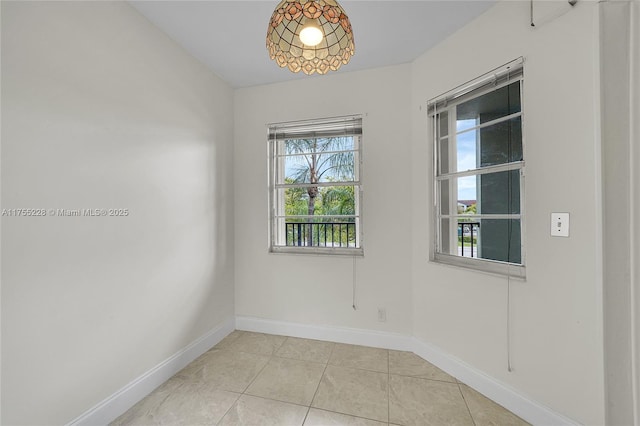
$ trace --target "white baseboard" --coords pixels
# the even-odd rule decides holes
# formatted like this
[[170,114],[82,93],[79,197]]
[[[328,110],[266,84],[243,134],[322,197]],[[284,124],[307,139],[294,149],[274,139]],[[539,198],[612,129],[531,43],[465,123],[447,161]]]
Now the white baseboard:
[[181,350],[131,382],[115,393],[81,415],[69,423],[68,426],[100,425],[106,425],[110,423],[191,362],[215,345],[235,329],[235,318],[230,318]]
[[576,426],[578,423],[523,395],[505,384],[500,382],[440,349],[435,346],[414,338],[396,333],[391,333],[360,329],[325,326],[309,325],[241,316],[236,316],[236,329],[242,330],[337,342],[413,352],[514,413],[533,425]]
[[412,339],[408,336],[396,333],[341,327],[310,325],[242,316],[236,316],[236,328],[240,330],[282,335],[335,342],[406,351],[411,351],[413,346]]
[[533,425],[548,426],[559,426],[563,425],[572,426],[580,424],[523,395],[509,386],[474,368],[463,361],[454,357],[435,346],[413,337],[413,352],[482,394],[488,398],[501,405]]

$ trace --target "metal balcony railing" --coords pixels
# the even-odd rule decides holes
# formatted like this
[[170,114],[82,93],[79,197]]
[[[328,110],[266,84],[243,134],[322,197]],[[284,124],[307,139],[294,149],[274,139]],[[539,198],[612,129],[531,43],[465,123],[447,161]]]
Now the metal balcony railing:
[[[478,257],[477,248],[477,241],[479,232],[480,222],[458,222],[458,238],[461,244],[460,248],[459,255],[465,257]],[[468,242],[465,242],[465,238],[468,238]],[[475,253],[474,250],[474,244],[475,246]]]
[[339,222],[290,222],[285,224],[286,234],[286,246],[293,246],[322,247],[347,247],[356,248],[356,224],[352,222],[341,223]]

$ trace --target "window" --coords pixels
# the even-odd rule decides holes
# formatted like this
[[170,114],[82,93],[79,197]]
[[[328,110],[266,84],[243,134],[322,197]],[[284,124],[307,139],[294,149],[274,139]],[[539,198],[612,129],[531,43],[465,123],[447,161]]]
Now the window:
[[319,120],[273,124],[269,126],[269,151],[270,251],[302,253],[359,255],[363,253],[361,221],[361,153],[362,119],[359,115]]
[[522,133],[523,112],[521,99],[523,72],[521,58],[428,102],[428,106],[434,149],[434,261],[499,273],[524,276],[523,222],[524,168]]

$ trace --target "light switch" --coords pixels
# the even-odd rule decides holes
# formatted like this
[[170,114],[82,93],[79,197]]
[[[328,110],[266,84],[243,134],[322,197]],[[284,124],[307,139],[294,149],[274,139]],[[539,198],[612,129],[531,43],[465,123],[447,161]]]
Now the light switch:
[[565,237],[569,237],[569,225],[570,217],[569,213],[551,213],[551,236]]

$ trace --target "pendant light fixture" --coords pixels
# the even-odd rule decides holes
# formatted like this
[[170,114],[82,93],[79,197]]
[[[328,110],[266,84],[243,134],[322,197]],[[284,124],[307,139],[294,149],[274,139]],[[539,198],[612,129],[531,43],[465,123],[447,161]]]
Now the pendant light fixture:
[[266,45],[271,59],[275,60],[280,67],[288,67],[291,72],[297,72],[325,74],[330,70],[336,70],[343,64],[347,64],[355,51],[354,40],[350,21],[341,6],[334,0],[302,0],[292,1],[282,0],[274,11],[267,30]]

